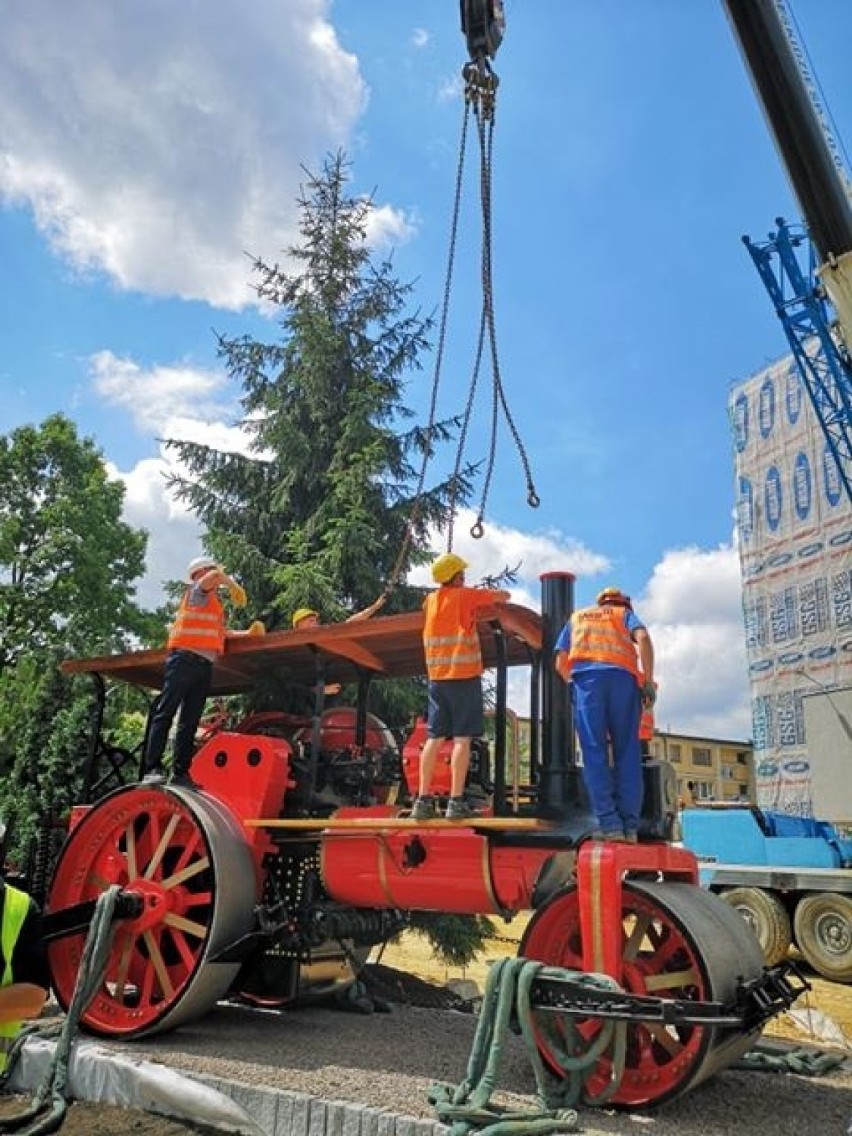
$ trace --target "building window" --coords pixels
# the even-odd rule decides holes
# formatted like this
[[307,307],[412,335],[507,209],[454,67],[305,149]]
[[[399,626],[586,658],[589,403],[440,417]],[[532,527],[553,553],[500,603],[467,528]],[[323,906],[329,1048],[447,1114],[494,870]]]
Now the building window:
[[708,767],[712,766],[711,750],[706,747],[692,747],[691,755],[692,759],[692,763],[696,766],[704,766]]
[[681,744],[673,743],[668,746],[667,754],[668,760],[675,763],[679,763],[681,760]]

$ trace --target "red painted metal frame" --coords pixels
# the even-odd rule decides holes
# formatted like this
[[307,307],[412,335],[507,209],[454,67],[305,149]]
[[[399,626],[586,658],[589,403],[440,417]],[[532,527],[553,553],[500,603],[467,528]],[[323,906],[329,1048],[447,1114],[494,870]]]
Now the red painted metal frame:
[[627,873],[640,873],[648,878],[692,883],[698,885],[699,877],[697,860],[689,850],[662,843],[635,844],[591,841],[581,845],[578,855],[576,871],[583,945],[583,968],[588,971],[607,974],[620,982],[622,978],[622,881]]

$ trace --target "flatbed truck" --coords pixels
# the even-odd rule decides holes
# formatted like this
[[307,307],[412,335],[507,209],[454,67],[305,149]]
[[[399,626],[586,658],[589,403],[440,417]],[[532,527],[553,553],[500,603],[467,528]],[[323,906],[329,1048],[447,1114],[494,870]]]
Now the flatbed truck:
[[784,958],[794,943],[810,966],[823,977],[840,983],[852,983],[852,839],[845,838],[835,826],[822,820],[789,816],[748,805],[684,808],[681,817],[682,841],[699,859],[700,883],[734,907],[752,927],[770,965]]

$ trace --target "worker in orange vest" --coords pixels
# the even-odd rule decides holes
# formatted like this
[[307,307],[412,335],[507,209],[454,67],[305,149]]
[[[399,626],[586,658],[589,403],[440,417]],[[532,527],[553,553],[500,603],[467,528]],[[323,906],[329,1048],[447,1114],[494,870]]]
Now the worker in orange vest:
[[419,821],[437,816],[435,800],[430,791],[437,754],[443,740],[452,737],[450,798],[446,810],[446,819],[463,819],[474,814],[465,798],[464,791],[470,761],[471,741],[485,731],[481,679],[483,667],[476,617],[479,608],[508,601],[509,593],[503,590],[467,587],[465,583],[466,561],[452,552],[435,559],[431,570],[433,579],[440,587],[426,597],[423,641],[429,684],[427,726],[427,739],[421,753],[418,797],[413,801],[412,816]]
[[[144,782],[151,784],[164,783],[167,775],[162,763],[169,732],[176,714],[180,711],[175,737],[171,783],[190,788],[197,787],[190,777],[190,768],[195,748],[195,737],[211,685],[213,664],[224,653],[226,640],[226,621],[224,609],[217,593],[219,589],[226,589],[235,607],[244,607],[247,601],[244,589],[209,556],[200,556],[191,561],[187,571],[187,584],[168,638],[163,687],[152,708],[146,733],[144,756]],[[248,635],[264,634],[265,627],[261,622],[255,621],[246,632],[230,633]]]
[[[597,597],[596,605],[575,611],[557,639],[554,649],[556,670],[572,684],[575,722],[583,758],[583,775],[597,823],[595,836],[605,840],[636,842],[642,801],[642,764],[639,730],[642,703],[652,705],[656,695],[653,646],[649,633],[633,611],[630,598],[616,588],[604,588]],[[612,747],[612,765],[609,760],[610,743]]]

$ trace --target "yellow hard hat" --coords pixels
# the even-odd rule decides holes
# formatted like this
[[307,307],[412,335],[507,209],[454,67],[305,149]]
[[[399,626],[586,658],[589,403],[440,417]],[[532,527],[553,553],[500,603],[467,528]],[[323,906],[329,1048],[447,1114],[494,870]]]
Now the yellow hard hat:
[[595,602],[600,606],[608,604],[618,605],[628,607],[632,607],[631,598],[622,592],[619,588],[610,586],[603,589],[599,593]]
[[296,610],[292,617],[292,627],[295,628],[305,619],[311,616],[319,617],[319,613],[313,609],[304,607]]
[[454,553],[445,553],[436,559],[432,565],[431,571],[433,579],[440,585],[448,582],[459,573],[464,571],[469,566],[466,561]]

